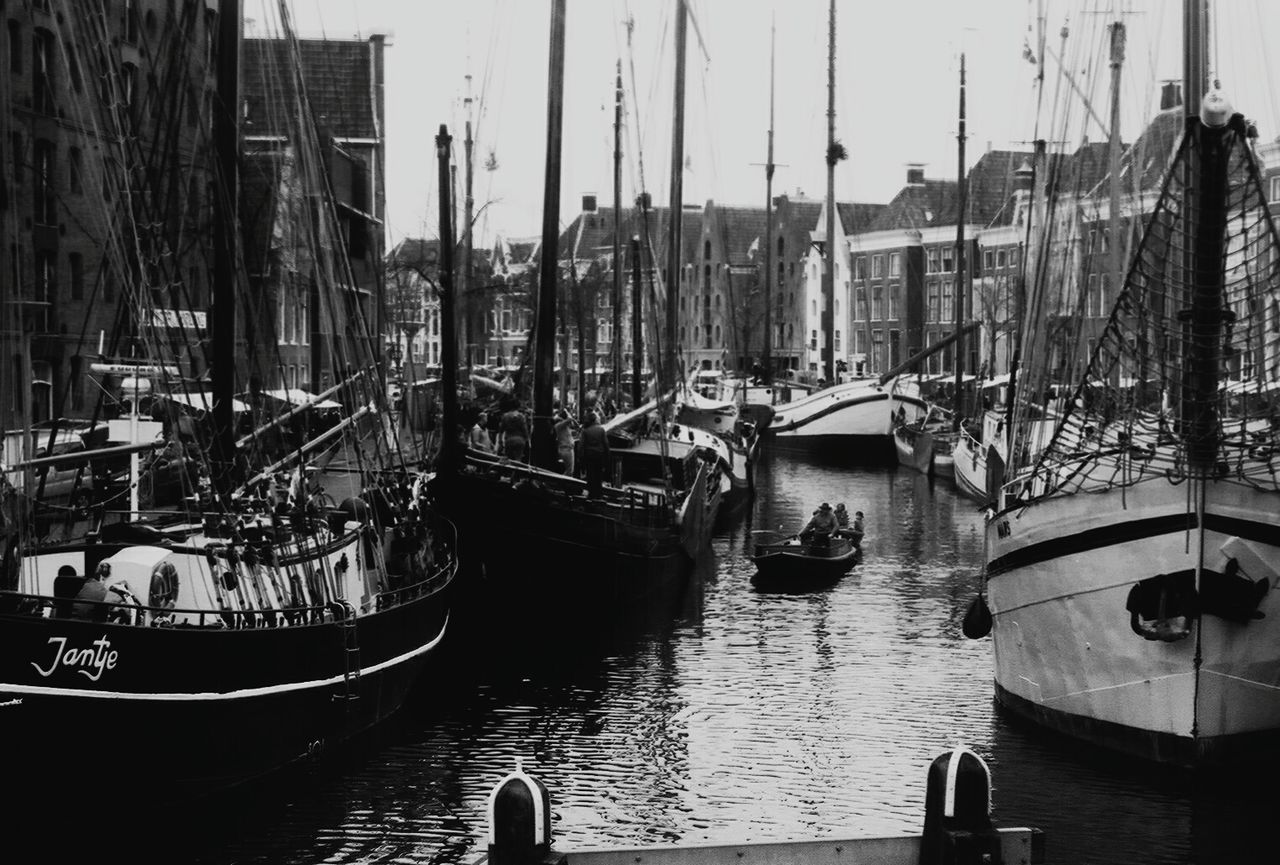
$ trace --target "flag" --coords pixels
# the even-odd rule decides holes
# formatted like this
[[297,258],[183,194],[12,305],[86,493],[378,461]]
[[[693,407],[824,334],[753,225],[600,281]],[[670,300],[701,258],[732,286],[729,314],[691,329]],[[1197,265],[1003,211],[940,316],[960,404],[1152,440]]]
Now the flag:
[[752,242],[748,248],[747,253],[749,259],[753,259],[759,248],[760,238],[757,236]]

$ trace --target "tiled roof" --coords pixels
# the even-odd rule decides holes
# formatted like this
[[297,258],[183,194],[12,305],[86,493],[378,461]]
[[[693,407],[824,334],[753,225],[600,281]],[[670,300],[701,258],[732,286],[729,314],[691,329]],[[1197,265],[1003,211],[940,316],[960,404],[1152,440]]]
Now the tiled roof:
[[955,225],[958,204],[957,183],[953,180],[935,180],[927,179],[922,183],[905,186],[876,217],[868,229],[872,231],[887,229],[919,229],[942,225]]
[[[336,137],[373,138],[377,135],[372,98],[370,51],[381,50],[381,41],[321,40],[297,41],[303,79],[316,122]],[[287,41],[280,39],[245,39],[242,54],[242,97],[247,107],[244,129],[245,135],[287,135],[291,124],[289,112],[280,108],[295,102],[296,77],[292,72],[292,54]]]
[[[440,243],[438,239],[406,238],[396,245],[387,256],[388,263],[394,265],[408,265],[433,271],[438,265],[440,253]],[[472,249],[472,274],[487,275],[490,271],[489,251],[485,249]]]
[[[1012,219],[1013,209],[1009,205],[1014,193],[1014,181],[1017,170],[1034,155],[1029,152],[1021,151],[992,150],[984,153],[969,171],[967,195],[965,207],[967,223],[981,225],[1006,224]],[[936,226],[956,225],[959,215],[958,183],[954,180],[925,179],[923,183],[905,186],[885,208],[879,212],[867,230],[904,229],[918,229]]]
[[[763,208],[729,207],[721,207],[711,204],[715,210],[719,239],[728,264],[733,265],[747,265],[762,261],[763,251],[762,247],[766,242],[766,215]],[[753,255],[750,248],[756,243],[756,250]]]
[[[612,207],[597,211],[579,214],[560,235],[558,257],[563,261],[573,258],[585,260],[612,255],[614,222]],[[647,247],[651,241],[658,261],[664,263],[667,245],[669,207],[652,207],[647,209],[647,220],[642,219],[642,213],[638,207],[621,208],[621,235],[624,257],[632,236],[642,236],[642,245]],[[682,215],[682,258],[685,263],[693,261],[702,229],[702,216],[700,211],[686,209]],[[648,242],[643,241],[647,233]]]
[[[836,209],[845,234],[849,235],[866,231],[873,224],[880,213],[887,209],[888,205],[875,203],[837,202]],[[825,234],[825,229],[821,229]]]

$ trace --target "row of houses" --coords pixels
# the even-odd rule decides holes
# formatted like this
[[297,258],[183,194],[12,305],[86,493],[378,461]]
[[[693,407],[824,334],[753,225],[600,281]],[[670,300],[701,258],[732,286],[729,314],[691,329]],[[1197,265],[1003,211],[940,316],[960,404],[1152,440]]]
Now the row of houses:
[[[0,279],[3,285],[0,333],[24,344],[24,364],[0,364],[0,426],[89,413],[112,379],[90,373],[96,361],[137,357],[175,365],[193,389],[206,377],[216,203],[229,194],[216,169],[212,130],[218,111],[238,111],[243,143],[239,195],[244,263],[242,312],[235,328],[240,382],[322,390],[356,358],[381,355],[380,337],[352,343],[359,322],[380,324],[385,225],[383,39],[331,40],[238,39],[241,105],[228,110],[218,102],[217,69],[225,29],[215,0],[122,0],[108,4],[51,4],[46,0],[11,0],[1,5],[0,66],[6,74],[0,92]],[[332,193],[326,202],[304,193],[313,170],[324,170]],[[314,124],[297,123],[304,85]]]
[[[837,203],[832,337],[838,376],[885,373],[952,335],[962,322],[976,321],[978,334],[964,343],[964,369],[994,376],[1009,371],[1022,294],[1033,197],[1057,201],[1054,292],[1042,307],[1062,323],[1051,364],[1065,377],[1080,369],[1107,320],[1119,286],[1108,250],[1108,144],[1087,142],[1070,152],[1038,157],[1033,150],[987,150],[970,169],[962,210],[957,181],[928,177],[922,165],[908,165],[904,185],[888,204]],[[775,373],[808,381],[829,380],[834,372],[823,367],[825,305],[821,288],[825,249],[826,206],[799,193],[776,197],[770,233],[764,207],[725,206],[712,200],[683,212],[676,339],[686,370],[750,369],[767,355]],[[622,260],[614,262],[614,213],[590,196],[559,238],[562,346],[569,367],[609,376],[618,339],[623,371],[632,366],[632,237],[640,240],[644,368],[667,335],[653,324],[663,321],[668,209],[635,205],[621,210]],[[510,371],[527,359],[538,241],[500,237],[476,259],[465,300],[474,319],[463,349],[471,363]],[[1120,172],[1126,244],[1130,243],[1154,200],[1183,122],[1176,94],[1135,141],[1123,147]],[[428,365],[439,363],[438,310],[429,294],[411,340],[413,357]],[[1280,198],[1280,143],[1258,148],[1271,166],[1264,177],[1274,202]],[[953,373],[956,353],[950,348],[923,358],[918,367],[926,374]],[[392,259],[420,258],[431,242],[407,241],[392,252]],[[613,278],[616,263],[626,287],[616,299]]]

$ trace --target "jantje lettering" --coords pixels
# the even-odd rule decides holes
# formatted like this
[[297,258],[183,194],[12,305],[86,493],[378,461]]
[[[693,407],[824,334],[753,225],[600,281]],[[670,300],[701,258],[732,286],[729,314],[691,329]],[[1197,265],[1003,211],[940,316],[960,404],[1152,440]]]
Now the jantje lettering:
[[100,679],[104,671],[112,669],[116,666],[118,655],[117,651],[111,649],[110,640],[104,635],[85,648],[67,647],[68,638],[59,636],[49,638],[48,643],[56,648],[47,670],[33,660],[32,665],[42,677],[49,677],[61,666],[69,668],[78,668],[77,672],[96,682]]

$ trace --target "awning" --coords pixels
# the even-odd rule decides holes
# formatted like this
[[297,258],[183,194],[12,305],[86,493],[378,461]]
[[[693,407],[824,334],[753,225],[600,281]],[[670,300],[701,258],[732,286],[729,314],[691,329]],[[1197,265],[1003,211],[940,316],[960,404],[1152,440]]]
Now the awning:
[[262,391],[266,395],[297,406],[308,405],[312,408],[319,409],[338,409],[342,408],[341,404],[331,400],[318,400],[316,396],[297,388],[290,388],[286,389]]
[[[205,392],[184,393],[178,392],[157,395],[157,398],[167,399],[178,404],[204,412],[211,412],[212,400],[212,395]],[[241,400],[233,398],[232,403],[233,412],[240,413],[249,411],[249,406]]]

